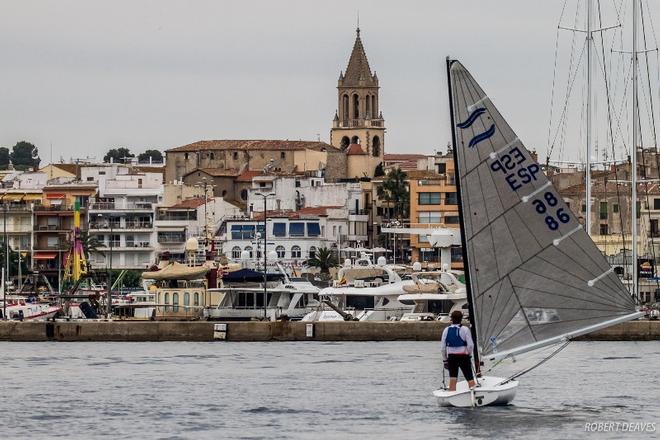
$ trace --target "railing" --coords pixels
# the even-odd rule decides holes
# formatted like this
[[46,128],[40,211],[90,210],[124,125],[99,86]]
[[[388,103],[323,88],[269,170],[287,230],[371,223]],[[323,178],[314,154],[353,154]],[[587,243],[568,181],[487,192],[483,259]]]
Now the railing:
[[[34,210],[37,211],[41,212],[46,211],[73,211],[74,207],[71,205],[67,205],[61,204],[63,205],[48,205],[50,206],[42,205],[38,205],[34,207]],[[86,209],[86,207],[81,207],[81,210]]]
[[354,210],[349,210],[349,215],[368,215],[369,213],[368,211],[364,209],[360,209],[356,210],[352,209]]
[[151,243],[142,241],[138,242],[131,241],[127,241],[125,247],[130,248],[146,248],[150,247],[150,244]]
[[[5,209],[9,212],[31,212],[32,208],[30,205],[18,204],[5,204],[2,209],[4,210]],[[34,209],[37,210],[37,206],[35,206]]]
[[90,205],[90,209],[95,210],[152,210],[154,203],[150,202],[119,203],[117,202],[97,202]]
[[361,128],[380,127],[384,126],[384,119],[349,119],[345,120],[336,123],[339,128]]
[[89,229],[118,229],[122,228],[119,222],[113,222],[111,223],[92,223],[89,225]]

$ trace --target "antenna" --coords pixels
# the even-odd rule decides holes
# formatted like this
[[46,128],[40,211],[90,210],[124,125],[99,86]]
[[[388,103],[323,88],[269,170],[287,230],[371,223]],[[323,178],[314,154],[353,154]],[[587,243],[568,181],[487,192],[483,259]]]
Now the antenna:
[[357,11],[357,24],[356,31],[359,37],[360,31],[360,23],[359,12],[359,8]]

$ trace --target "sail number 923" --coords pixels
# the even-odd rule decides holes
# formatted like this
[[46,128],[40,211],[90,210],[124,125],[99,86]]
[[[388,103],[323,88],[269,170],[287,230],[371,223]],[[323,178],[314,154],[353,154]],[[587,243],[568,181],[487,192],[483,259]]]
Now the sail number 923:
[[571,220],[569,214],[562,208],[558,208],[554,214],[550,210],[558,205],[558,200],[554,194],[548,191],[549,192],[545,192],[542,199],[536,199],[532,201],[532,205],[534,206],[537,213],[541,215],[545,215],[545,223],[550,230],[558,230],[560,223],[567,223]]

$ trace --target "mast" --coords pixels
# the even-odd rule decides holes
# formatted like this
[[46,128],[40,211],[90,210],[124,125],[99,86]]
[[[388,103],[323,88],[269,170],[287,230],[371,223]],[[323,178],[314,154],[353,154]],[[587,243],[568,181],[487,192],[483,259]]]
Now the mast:
[[591,236],[592,211],[591,186],[592,132],[592,45],[593,41],[592,28],[592,6],[593,0],[587,0],[587,28],[586,32],[587,54],[587,78],[586,135],[586,156],[585,177],[586,199],[585,203],[586,211],[585,215],[586,231],[589,236]]
[[465,224],[461,193],[459,169],[457,149],[457,139],[455,129],[454,110],[454,106],[452,94],[451,71],[452,61],[448,56],[446,60],[447,66],[447,77],[450,121],[452,137],[452,144],[455,178],[455,182],[458,206],[458,211],[461,228],[461,242],[466,291],[468,302],[469,318],[471,333],[474,344],[474,353],[473,351],[475,369],[477,377],[481,377],[480,364],[475,316],[468,261],[467,242],[465,235],[466,228]]
[[632,47],[632,108],[632,146],[631,169],[631,225],[632,247],[632,288],[631,292],[633,299],[637,299],[637,285],[638,281],[637,274],[637,172],[637,154],[639,121],[638,108],[638,75],[637,71],[638,63],[637,38],[638,14],[638,0],[633,0]]

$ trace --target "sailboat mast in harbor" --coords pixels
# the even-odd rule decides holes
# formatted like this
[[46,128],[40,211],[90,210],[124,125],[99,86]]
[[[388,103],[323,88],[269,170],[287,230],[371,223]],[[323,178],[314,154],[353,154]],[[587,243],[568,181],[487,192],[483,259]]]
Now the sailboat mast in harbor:
[[639,123],[638,102],[638,61],[637,38],[637,33],[639,10],[638,12],[639,0],[633,0],[632,43],[632,139],[631,172],[631,222],[632,254],[632,283],[631,294],[635,299],[637,298],[638,282],[637,267],[638,263],[637,234],[637,155]]

